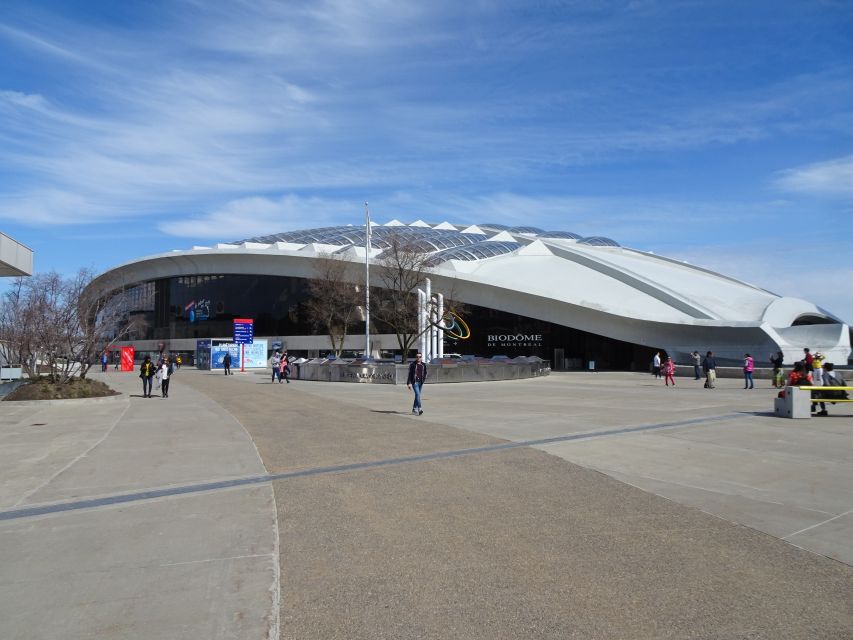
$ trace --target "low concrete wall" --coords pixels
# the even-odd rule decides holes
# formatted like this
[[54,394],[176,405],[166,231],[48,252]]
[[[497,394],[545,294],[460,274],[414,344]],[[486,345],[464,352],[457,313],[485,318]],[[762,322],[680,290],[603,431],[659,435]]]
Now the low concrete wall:
[[[716,370],[718,378],[743,378],[743,369],[740,367],[721,367],[717,366]],[[773,376],[773,372],[772,368],[756,368],[753,373],[753,378],[757,380],[760,379],[772,380]],[[683,365],[678,367],[677,375],[683,377],[692,376],[693,372],[692,366]],[[848,367],[840,367],[836,366],[835,370],[841,372],[845,379],[850,377],[850,372]],[[783,368],[786,380],[793,368],[792,366],[785,365]]]
[[[543,376],[550,374],[550,366],[548,362],[532,363],[485,363],[429,364],[427,384],[463,382],[475,382],[519,379]],[[406,384],[409,365],[387,364],[372,364],[326,363],[320,364],[306,363],[298,366],[298,378],[304,380],[334,382],[348,382],[382,384]],[[297,368],[293,367],[293,378],[297,377]]]
[[13,381],[6,381],[0,382],[0,399],[4,398],[13,391],[20,386],[27,383],[29,380],[15,380]]

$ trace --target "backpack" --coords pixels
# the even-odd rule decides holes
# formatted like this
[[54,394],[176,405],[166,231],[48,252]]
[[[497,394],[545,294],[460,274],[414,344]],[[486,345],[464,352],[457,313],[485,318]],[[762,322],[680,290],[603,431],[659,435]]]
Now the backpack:
[[[814,395],[826,400],[844,400],[848,399],[848,392],[844,390],[832,390],[828,391],[820,391],[812,394]],[[833,371],[834,376],[824,375],[824,386],[847,386],[846,382],[842,375],[838,372]],[[826,382],[830,378],[834,378],[833,382]]]

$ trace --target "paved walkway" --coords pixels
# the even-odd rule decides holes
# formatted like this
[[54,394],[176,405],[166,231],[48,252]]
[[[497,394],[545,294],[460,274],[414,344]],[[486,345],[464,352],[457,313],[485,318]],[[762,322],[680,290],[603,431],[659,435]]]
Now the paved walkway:
[[[95,403],[33,404],[0,402],[0,635],[4,640],[142,638],[265,638],[276,623],[278,559],[275,505],[269,483],[187,494],[175,493],[182,487],[266,473],[252,439],[237,421],[202,394],[176,382],[174,398],[142,398],[136,376],[114,374],[107,380],[115,388],[135,395]],[[164,495],[144,499],[154,489]]]
[[[271,384],[260,374],[226,376],[186,370],[176,376],[169,399],[130,397],[90,405],[0,406],[0,638],[275,638],[375,638],[845,638],[853,628],[853,567],[785,543],[779,537],[848,562],[853,419],[849,414],[809,422],[769,419],[770,390],[743,391],[727,380],[716,391],[689,388],[663,389],[645,376],[626,374],[563,374],[527,381],[425,387],[425,416],[410,416],[410,395],[402,386],[313,383]],[[114,387],[137,393],[135,376],[106,374]]]

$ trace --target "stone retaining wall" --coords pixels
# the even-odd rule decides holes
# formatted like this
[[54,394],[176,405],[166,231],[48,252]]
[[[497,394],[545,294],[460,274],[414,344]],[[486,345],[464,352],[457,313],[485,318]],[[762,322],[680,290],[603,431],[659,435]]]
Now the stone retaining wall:
[[[494,363],[478,363],[429,364],[427,384],[436,383],[471,382],[519,379],[543,376],[550,374],[550,366],[548,362],[528,363],[498,362]],[[315,381],[390,384],[406,384],[409,366],[390,363],[384,364],[372,364],[326,363],[320,364],[306,363],[292,368],[298,379]]]

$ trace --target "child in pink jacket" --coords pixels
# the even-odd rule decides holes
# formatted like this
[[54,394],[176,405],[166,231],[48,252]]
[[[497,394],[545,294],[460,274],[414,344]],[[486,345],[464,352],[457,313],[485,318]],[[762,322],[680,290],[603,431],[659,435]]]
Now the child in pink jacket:
[[670,381],[672,382],[672,386],[675,386],[674,375],[676,367],[671,357],[668,357],[663,367],[665,378],[666,386],[669,386]]

